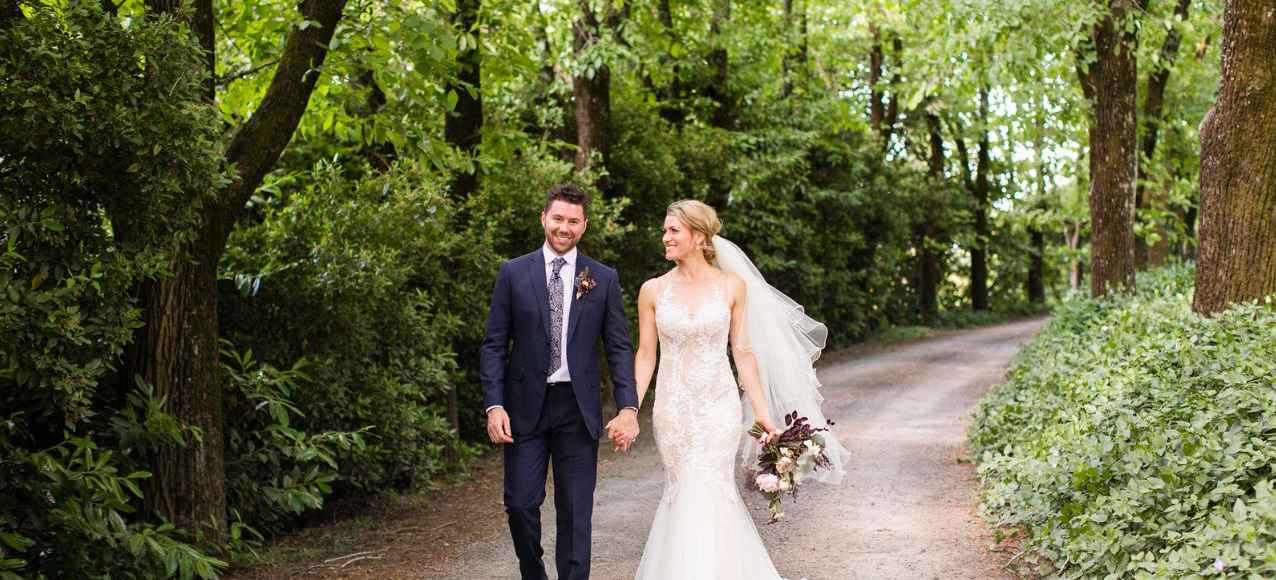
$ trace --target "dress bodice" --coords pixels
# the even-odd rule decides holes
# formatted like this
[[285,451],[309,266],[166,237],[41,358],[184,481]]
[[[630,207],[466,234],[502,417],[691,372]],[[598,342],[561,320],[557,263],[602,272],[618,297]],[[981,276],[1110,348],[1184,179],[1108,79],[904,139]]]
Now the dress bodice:
[[717,281],[701,304],[693,308],[686,307],[674,297],[675,281],[667,280],[658,298],[656,306],[656,318],[661,354],[657,385],[671,400],[677,399],[694,409],[729,393],[736,393],[737,389],[727,356],[731,314],[722,279]]

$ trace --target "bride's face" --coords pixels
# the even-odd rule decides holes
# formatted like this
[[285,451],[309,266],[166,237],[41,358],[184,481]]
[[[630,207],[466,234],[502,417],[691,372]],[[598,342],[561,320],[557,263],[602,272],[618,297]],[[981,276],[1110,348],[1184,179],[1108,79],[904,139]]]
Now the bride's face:
[[697,233],[690,229],[684,222],[673,216],[667,215],[664,222],[662,239],[665,249],[665,259],[671,261],[679,261],[692,253],[701,251],[698,246],[703,240],[703,235]]

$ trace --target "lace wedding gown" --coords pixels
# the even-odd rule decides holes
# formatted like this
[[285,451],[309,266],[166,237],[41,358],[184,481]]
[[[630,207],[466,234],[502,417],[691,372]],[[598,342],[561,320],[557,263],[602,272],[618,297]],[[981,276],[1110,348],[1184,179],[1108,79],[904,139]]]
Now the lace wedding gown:
[[640,580],[780,580],[734,481],[736,453],[739,448],[743,421],[741,397],[727,357],[731,315],[721,280],[700,307],[690,310],[673,299],[673,280],[666,280],[655,305],[660,351],[654,414],[655,437],[666,475],[666,484],[636,577]]

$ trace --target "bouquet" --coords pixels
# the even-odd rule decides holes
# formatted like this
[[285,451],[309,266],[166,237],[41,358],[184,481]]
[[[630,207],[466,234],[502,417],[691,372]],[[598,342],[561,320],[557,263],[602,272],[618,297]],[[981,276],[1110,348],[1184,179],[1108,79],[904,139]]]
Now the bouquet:
[[[824,450],[824,437],[819,433],[828,431],[828,428],[816,428],[808,423],[808,418],[799,416],[796,410],[784,417],[785,427],[776,437],[761,446],[755,470],[754,484],[769,500],[770,523],[774,523],[783,517],[780,498],[786,493],[796,498],[798,488],[803,477],[821,468],[831,468],[831,463]],[[762,427],[755,423],[748,433],[760,441],[766,434]]]

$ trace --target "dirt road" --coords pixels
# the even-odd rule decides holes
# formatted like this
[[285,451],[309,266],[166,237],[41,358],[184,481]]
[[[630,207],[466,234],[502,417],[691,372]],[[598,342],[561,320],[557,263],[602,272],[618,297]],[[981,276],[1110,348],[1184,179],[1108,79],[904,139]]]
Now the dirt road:
[[[837,424],[836,433],[850,451],[847,481],[835,488],[812,483],[798,502],[786,506],[786,520],[758,527],[779,572],[793,579],[988,579],[1006,577],[1002,564],[1008,555],[987,552],[992,538],[974,513],[974,468],[961,460],[968,415],[988,388],[1001,382],[1011,357],[1045,324],[1042,318],[946,334],[937,338],[831,358],[820,365],[825,414]],[[243,572],[242,578],[321,576],[331,577],[517,579],[517,568],[501,508],[499,462],[488,460],[471,485],[418,500],[401,499],[396,508],[369,514],[360,524],[340,523],[304,533],[294,541],[294,565]],[[650,418],[645,412],[643,436],[628,456],[602,451],[594,520],[593,579],[632,579],[663,487],[663,474],[651,435]],[[553,579],[554,517],[552,499],[544,507],[546,561]],[[745,493],[758,523],[767,520],[760,495]],[[322,563],[328,557],[367,551],[366,558],[341,568],[345,560]]]

